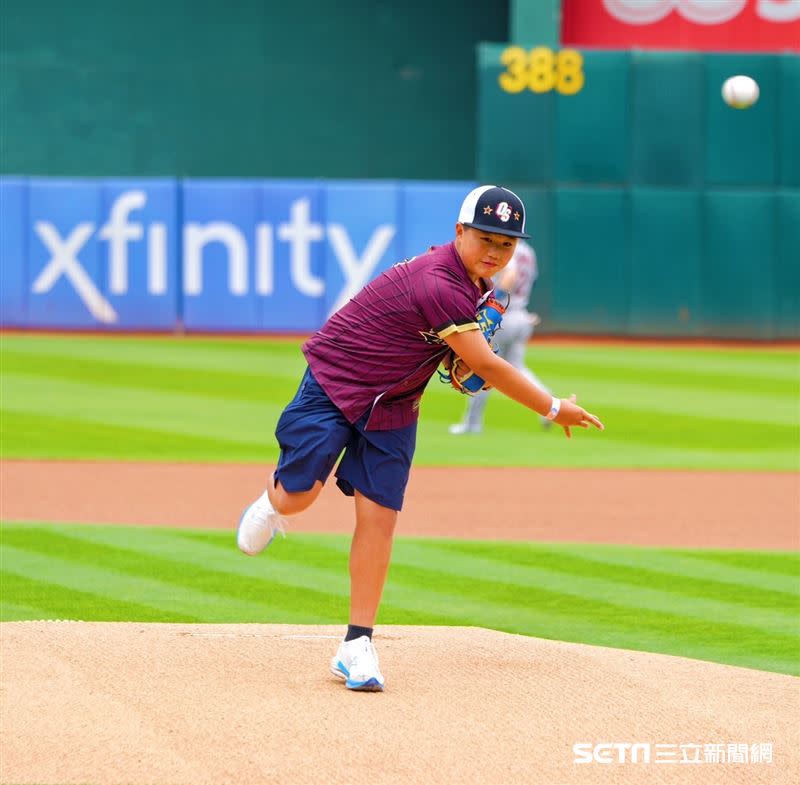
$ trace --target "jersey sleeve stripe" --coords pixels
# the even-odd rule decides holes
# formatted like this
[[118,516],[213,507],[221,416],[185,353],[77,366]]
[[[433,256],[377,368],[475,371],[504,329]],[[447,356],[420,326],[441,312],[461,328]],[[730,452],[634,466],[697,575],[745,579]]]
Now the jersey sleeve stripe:
[[473,321],[459,323],[449,322],[434,329],[434,332],[441,338],[445,338],[453,333],[457,333],[480,329],[479,325]]

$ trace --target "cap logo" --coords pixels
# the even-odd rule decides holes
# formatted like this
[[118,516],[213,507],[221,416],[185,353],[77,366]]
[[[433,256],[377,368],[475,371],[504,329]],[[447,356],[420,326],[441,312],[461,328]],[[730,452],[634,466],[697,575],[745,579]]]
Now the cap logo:
[[512,215],[512,211],[510,207],[507,202],[503,201],[498,204],[495,209],[496,215],[504,222],[508,222]]

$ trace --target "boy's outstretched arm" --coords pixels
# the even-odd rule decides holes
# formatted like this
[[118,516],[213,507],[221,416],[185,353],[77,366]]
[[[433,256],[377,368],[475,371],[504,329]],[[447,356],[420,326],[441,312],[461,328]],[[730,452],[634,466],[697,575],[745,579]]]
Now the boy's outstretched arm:
[[[551,396],[529,381],[510,364],[493,353],[482,333],[478,329],[465,332],[451,334],[444,339],[450,347],[473,371],[490,385],[512,399],[544,416],[550,412],[552,401]],[[575,403],[576,395],[560,400],[560,409],[554,421],[563,427],[568,438],[571,436],[570,430],[572,426],[587,428],[592,425],[603,431],[604,426],[596,416],[586,411]]]

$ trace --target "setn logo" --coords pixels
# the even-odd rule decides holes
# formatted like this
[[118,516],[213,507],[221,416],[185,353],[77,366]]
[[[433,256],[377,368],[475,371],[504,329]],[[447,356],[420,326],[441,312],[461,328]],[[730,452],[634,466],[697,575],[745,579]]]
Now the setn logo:
[[624,763],[651,763],[651,743],[608,742],[594,744],[590,742],[580,743],[574,743],[572,749],[575,756],[573,763],[578,764],[599,763],[603,764]]
[[[108,291],[114,295],[126,295],[129,287],[129,245],[146,241],[147,277],[147,294],[161,297],[168,293],[168,235],[166,223],[152,220],[146,227],[131,215],[147,205],[146,191],[136,189],[122,192],[111,205],[108,220],[98,229],[92,221],[80,222],[62,235],[51,221],[37,219],[33,228],[50,257],[32,284],[32,292],[39,295],[47,294],[62,276],[69,282],[93,317],[103,323],[115,323],[119,316],[80,261],[80,252],[93,237],[108,244]],[[312,272],[312,244],[327,240],[343,275],[343,285],[330,311],[334,312],[368,282],[396,234],[396,226],[382,223],[374,229],[361,253],[356,252],[345,225],[334,222],[323,225],[312,220],[310,199],[300,198],[290,203],[288,222],[277,223],[260,222],[255,225],[252,257],[254,293],[268,297],[274,293],[275,256],[276,242],[288,245],[290,281],[297,292],[307,297],[320,298],[325,292],[325,280]],[[227,221],[190,222],[181,227],[181,269],[184,294],[189,297],[203,294],[204,251],[211,244],[220,244],[226,253],[228,291],[233,296],[245,296],[249,291],[251,252],[247,237],[238,226]]]

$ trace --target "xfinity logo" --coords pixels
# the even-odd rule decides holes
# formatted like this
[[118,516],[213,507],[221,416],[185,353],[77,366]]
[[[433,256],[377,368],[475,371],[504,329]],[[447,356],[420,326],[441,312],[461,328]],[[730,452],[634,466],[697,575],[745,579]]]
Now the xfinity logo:
[[[188,222],[183,227],[183,291],[186,296],[199,296],[203,290],[203,252],[209,244],[219,244],[224,248],[227,260],[228,288],[233,295],[248,295],[251,263],[253,267],[254,292],[266,297],[274,292],[274,253],[277,242],[289,245],[290,278],[294,287],[303,295],[319,298],[325,293],[325,282],[311,270],[311,244],[327,240],[343,273],[344,284],[330,312],[337,310],[368,282],[397,231],[393,225],[386,224],[377,226],[360,254],[354,247],[345,227],[337,222],[325,225],[311,221],[310,199],[298,199],[291,203],[289,222],[276,225],[262,222],[255,226],[254,249],[249,248],[248,240],[237,226],[224,220],[205,223]],[[133,219],[133,213],[146,205],[147,195],[143,190],[129,190],[119,195],[112,205],[107,222],[98,229],[93,222],[81,222],[62,236],[50,221],[36,221],[34,230],[49,253],[50,259],[32,284],[32,292],[46,294],[62,276],[68,281],[94,318],[103,323],[114,323],[119,319],[111,303],[105,298],[80,262],[80,251],[93,236],[108,243],[109,293],[123,296],[128,290],[129,248],[132,243],[146,243],[148,293],[157,297],[167,293],[167,226],[160,222],[151,222],[146,227]]]

